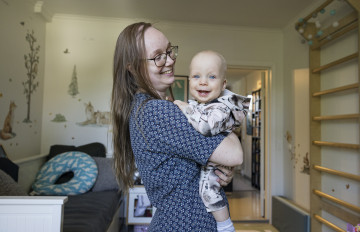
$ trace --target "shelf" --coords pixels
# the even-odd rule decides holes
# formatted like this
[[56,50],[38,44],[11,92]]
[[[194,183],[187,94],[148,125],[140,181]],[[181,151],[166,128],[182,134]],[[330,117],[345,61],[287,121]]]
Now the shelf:
[[261,138],[261,89],[252,92],[253,101],[252,104],[253,109],[252,112],[252,132],[253,130],[252,137],[252,165],[251,176],[252,186],[258,189],[260,189],[260,175],[261,167],[260,169],[261,151],[261,142],[260,144]]

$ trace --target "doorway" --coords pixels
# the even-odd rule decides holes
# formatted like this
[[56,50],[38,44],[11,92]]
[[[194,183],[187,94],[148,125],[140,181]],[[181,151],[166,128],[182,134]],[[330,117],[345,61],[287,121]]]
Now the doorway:
[[229,90],[238,94],[252,98],[248,115],[237,132],[243,148],[244,158],[243,164],[235,169],[235,174],[233,179],[232,190],[228,195],[231,216],[233,221],[268,221],[268,216],[265,209],[269,207],[266,191],[267,188],[265,179],[267,168],[266,160],[267,154],[265,145],[267,140],[265,131],[266,120],[267,116],[266,107],[267,84],[269,80],[270,69],[266,68],[259,68],[253,67],[249,68],[237,67],[229,67],[226,74],[227,80],[227,86]]

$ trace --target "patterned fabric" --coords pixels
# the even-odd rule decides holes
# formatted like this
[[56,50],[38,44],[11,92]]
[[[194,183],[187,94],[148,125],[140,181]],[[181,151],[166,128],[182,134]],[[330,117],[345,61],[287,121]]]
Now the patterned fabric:
[[208,165],[202,167],[200,176],[199,187],[199,193],[202,200],[206,207],[207,212],[211,212],[218,211],[226,207],[227,207],[226,200],[221,196],[220,192],[221,186],[217,181],[218,176],[215,174],[215,170],[217,169],[215,165],[213,167],[212,165],[208,163]]
[[[187,121],[186,117],[172,102],[161,100],[152,100],[146,101],[150,96],[143,94],[136,94],[133,104],[134,106],[130,120],[130,131],[131,143],[138,169],[151,202],[157,209],[150,225],[149,231],[163,232],[174,231],[202,231],[207,232],[216,231],[216,222],[211,213],[207,213],[206,209],[199,195],[199,188],[198,184],[200,176],[200,166],[206,164],[210,156],[225,137],[224,135],[219,135],[211,137],[206,137],[197,132]],[[225,193],[221,191],[222,196],[226,198]]]
[[[37,174],[35,181],[32,187],[33,191],[30,195],[74,195],[87,192],[94,184],[96,180],[98,172],[97,166],[93,158],[86,154],[81,152],[67,152],[56,156],[45,163],[42,167]],[[71,171],[74,173],[74,177],[69,181],[65,183],[61,184],[54,184],[59,177],[63,174]]]
[[226,89],[225,89],[220,97],[208,103],[204,104],[200,104],[196,101],[192,100],[189,100],[189,105],[186,110],[185,114],[189,121],[194,127],[198,131],[202,134],[208,136],[215,135],[222,132],[231,132],[235,127],[239,127],[242,121],[245,117],[249,109],[249,105],[251,99],[234,93]]
[[[221,133],[227,132],[227,133],[231,132],[234,128],[239,126],[248,112],[251,99],[234,93],[226,89],[225,89],[220,97],[206,104],[199,104],[197,101],[189,100],[189,105],[184,113],[193,127],[202,134],[206,136],[212,136]],[[201,175],[199,183],[199,192],[208,212],[217,211],[226,207],[226,203],[222,197],[219,191],[221,187],[216,180],[217,177],[215,173],[216,165],[208,165],[201,168]]]

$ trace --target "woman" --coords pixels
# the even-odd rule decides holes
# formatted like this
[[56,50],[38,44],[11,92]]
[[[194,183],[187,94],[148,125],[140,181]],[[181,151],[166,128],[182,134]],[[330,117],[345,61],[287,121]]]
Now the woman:
[[[206,137],[197,132],[190,124],[177,106],[167,99],[166,93],[175,79],[174,70],[178,47],[172,46],[164,34],[147,23],[135,23],[125,28],[118,37],[114,58],[114,75],[112,97],[113,135],[115,166],[117,175],[125,190],[133,186],[133,176],[135,169],[135,161],[150,200],[157,209],[148,231],[216,231],[216,223],[212,215],[207,213],[199,194],[198,185],[201,165],[205,165],[209,161],[232,167],[242,163],[242,149],[239,141],[234,134]],[[232,170],[221,169],[224,173],[218,171],[219,181],[222,185],[226,185],[232,178]],[[225,198],[223,190],[221,195]]]

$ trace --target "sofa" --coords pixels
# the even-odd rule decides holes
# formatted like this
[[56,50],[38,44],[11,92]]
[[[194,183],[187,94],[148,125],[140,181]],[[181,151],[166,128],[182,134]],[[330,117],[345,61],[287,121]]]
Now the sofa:
[[[0,197],[0,208],[4,209],[5,204],[9,208],[9,201],[15,204],[14,209],[23,207],[23,211],[28,210],[24,207],[31,202],[35,201],[37,206],[41,200],[53,199],[60,200],[60,225],[57,231],[70,232],[93,232],[119,231],[121,226],[118,214],[120,205],[122,200],[122,194],[116,180],[113,169],[113,158],[106,158],[106,150],[103,144],[99,143],[92,143],[81,146],[52,145],[47,160],[37,174],[31,192],[27,193],[23,191],[16,181],[10,174],[9,170],[0,170]],[[77,173],[77,171],[67,171],[56,177],[54,184],[55,190],[48,190],[39,183],[44,170],[49,163],[55,165],[50,169],[61,169],[57,163],[60,157],[65,157],[64,161],[69,161],[69,156],[78,156],[81,155],[90,161],[94,167],[92,171],[96,174],[92,183],[88,183],[87,187],[75,192],[66,187],[68,194],[57,189],[60,186],[69,186],[75,178],[82,179],[85,174],[91,173],[90,165],[83,165],[86,171]],[[0,210],[0,221],[10,221],[5,229],[5,223],[0,224],[0,231],[16,231],[16,228],[24,228],[23,225],[16,225],[21,219],[16,220],[17,223],[11,223],[12,218],[5,212]],[[46,172],[45,178],[49,179],[49,172]],[[25,224],[30,220],[23,220]],[[29,208],[36,210],[35,206]],[[35,210],[34,213],[29,215],[35,215]]]

